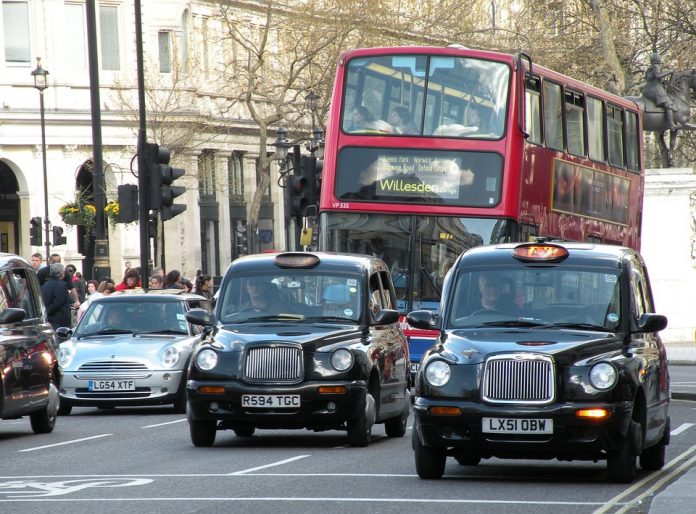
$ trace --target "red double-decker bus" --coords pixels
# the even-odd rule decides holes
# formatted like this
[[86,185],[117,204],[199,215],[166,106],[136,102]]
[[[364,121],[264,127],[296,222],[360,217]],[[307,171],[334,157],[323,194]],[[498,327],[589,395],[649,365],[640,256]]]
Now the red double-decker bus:
[[[320,247],[326,250],[380,255],[391,267],[401,313],[423,308],[438,309],[442,280],[456,257],[470,246],[531,239],[536,236],[620,244],[639,249],[644,175],[642,160],[641,114],[637,104],[535,64],[526,54],[513,55],[455,47],[401,47],[352,50],[342,54],[338,65],[327,129],[320,204]],[[423,350],[432,344],[427,334],[410,332],[412,362],[417,363]]]

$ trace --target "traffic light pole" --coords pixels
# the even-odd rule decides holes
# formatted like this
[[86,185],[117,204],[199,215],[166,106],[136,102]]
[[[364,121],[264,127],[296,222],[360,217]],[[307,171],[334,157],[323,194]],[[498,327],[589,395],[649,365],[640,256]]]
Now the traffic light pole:
[[146,139],[146,114],[144,86],[143,40],[142,27],[141,4],[140,0],[134,0],[135,14],[136,44],[139,111],[138,158],[139,223],[140,229],[140,252],[141,256],[140,273],[142,286],[147,289],[149,282],[149,220],[148,203],[150,172],[146,163],[145,153]]

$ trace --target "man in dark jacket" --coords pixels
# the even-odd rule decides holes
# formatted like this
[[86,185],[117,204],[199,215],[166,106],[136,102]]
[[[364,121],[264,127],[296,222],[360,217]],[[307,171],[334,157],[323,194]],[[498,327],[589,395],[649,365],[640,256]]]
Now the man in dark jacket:
[[46,307],[48,320],[54,329],[61,327],[69,327],[71,319],[70,312],[70,299],[67,287],[64,280],[65,268],[61,263],[55,263],[50,265],[49,277],[47,281],[42,285],[41,290],[43,301]]

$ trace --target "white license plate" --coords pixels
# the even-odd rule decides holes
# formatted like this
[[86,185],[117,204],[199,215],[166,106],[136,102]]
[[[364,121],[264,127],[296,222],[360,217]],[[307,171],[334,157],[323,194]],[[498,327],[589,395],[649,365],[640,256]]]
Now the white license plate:
[[242,407],[249,408],[261,408],[284,409],[294,409],[300,407],[300,395],[242,395]]
[[553,419],[547,419],[511,418],[482,418],[482,432],[492,434],[500,433],[501,434],[553,434]]
[[88,380],[88,391],[133,391],[136,389],[135,380]]

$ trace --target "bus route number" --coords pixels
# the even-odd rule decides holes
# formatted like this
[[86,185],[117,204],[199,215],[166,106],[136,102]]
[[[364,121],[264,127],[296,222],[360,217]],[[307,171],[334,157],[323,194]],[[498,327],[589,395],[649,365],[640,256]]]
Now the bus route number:
[[332,202],[332,208],[339,209],[349,209],[350,207],[349,203],[347,202]]

